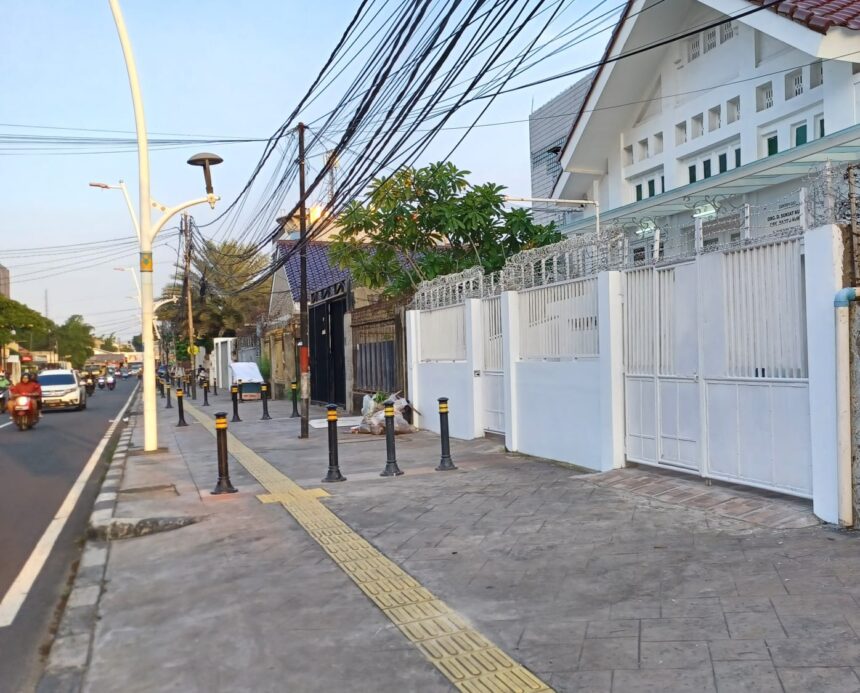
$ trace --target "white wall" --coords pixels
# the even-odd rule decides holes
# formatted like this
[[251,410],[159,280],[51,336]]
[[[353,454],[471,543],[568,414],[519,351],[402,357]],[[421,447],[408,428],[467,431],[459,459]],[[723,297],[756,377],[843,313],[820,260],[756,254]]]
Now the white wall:
[[815,514],[827,522],[838,523],[837,484],[836,406],[835,311],[833,304],[835,293],[840,287],[842,248],[841,234],[837,226],[825,226],[805,233],[805,262],[809,380],[810,429],[812,445],[812,468],[813,502]]
[[555,362],[541,361],[522,361],[517,364],[519,411],[518,423],[519,452],[569,463],[593,470],[602,470],[602,440],[605,423],[601,414],[600,358],[589,358],[579,360]]
[[415,426],[439,433],[438,397],[449,397],[449,430],[452,438],[471,439],[484,436],[483,425],[481,420],[482,394],[480,379],[482,314],[480,300],[470,299],[466,301],[466,359],[461,361],[421,361],[421,328],[420,311],[407,311],[407,349],[409,389],[413,407],[416,411]]

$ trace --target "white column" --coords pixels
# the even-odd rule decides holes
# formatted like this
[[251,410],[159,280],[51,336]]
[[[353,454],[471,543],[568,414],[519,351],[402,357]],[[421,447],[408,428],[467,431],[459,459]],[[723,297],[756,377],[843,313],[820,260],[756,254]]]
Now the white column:
[[501,293],[501,320],[503,340],[503,358],[502,365],[504,377],[505,444],[507,450],[514,452],[518,450],[519,443],[518,433],[517,365],[520,354],[519,331],[519,300],[517,292],[511,291]]
[[[407,367],[406,365],[408,389],[410,400],[413,405],[413,423],[416,427],[421,428],[421,415],[418,410],[419,406],[420,385],[419,378],[419,363],[420,355],[419,351],[420,337],[420,312],[415,310],[407,310],[405,316],[406,347],[407,355]],[[430,411],[427,415],[432,415]]]
[[805,253],[805,283],[811,442],[813,511],[821,519],[835,524],[839,521],[838,504],[836,365],[836,311],[833,304],[836,291],[840,288],[841,267],[843,248],[839,229],[835,226],[824,226],[807,232],[804,237]]
[[483,418],[483,386],[481,377],[483,365],[483,320],[481,299],[467,299],[465,303],[466,351],[466,359],[469,369],[471,385],[470,390],[471,409],[470,413],[471,419],[470,432],[474,438],[484,437]]
[[600,389],[601,451],[600,462],[602,471],[623,467],[625,463],[624,407],[622,292],[621,273],[616,271],[598,273],[598,316],[600,367]]

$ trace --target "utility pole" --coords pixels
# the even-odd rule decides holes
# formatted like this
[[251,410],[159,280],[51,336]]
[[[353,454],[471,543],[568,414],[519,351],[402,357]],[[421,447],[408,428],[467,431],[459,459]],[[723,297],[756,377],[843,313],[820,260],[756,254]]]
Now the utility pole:
[[310,369],[309,364],[309,334],[307,268],[307,241],[305,171],[305,144],[304,140],[305,124],[301,121],[298,125],[298,155],[300,204],[299,211],[300,233],[300,340],[299,346],[301,407],[300,408],[300,438],[309,438],[309,431]]
[[184,212],[181,221],[183,226],[185,237],[185,277],[188,335],[189,345],[188,350],[191,367],[191,381],[190,383],[192,399],[196,399],[196,380],[194,370],[195,356],[193,352],[194,342],[192,295],[191,277],[190,272],[193,246],[192,245],[191,222],[189,215]]

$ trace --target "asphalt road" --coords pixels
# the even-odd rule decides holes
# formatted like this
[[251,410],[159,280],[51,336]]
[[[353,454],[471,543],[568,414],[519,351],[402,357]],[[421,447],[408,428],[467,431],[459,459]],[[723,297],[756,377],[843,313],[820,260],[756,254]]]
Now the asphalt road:
[[[99,390],[89,399],[87,409],[80,412],[47,412],[33,430],[21,432],[14,425],[2,426],[10,420],[7,414],[0,415],[0,557],[0,601],[16,578],[114,418],[126,402],[137,381],[120,381],[115,391]],[[104,468],[103,459],[92,473],[85,489],[12,625],[0,629],[0,693],[32,690],[41,671],[40,648],[46,640],[56,607],[63,593],[72,565],[80,556],[80,544]]]

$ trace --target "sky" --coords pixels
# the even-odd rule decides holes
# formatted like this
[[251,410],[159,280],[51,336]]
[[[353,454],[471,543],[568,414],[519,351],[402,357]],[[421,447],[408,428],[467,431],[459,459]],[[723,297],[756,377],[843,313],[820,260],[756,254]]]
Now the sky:
[[[358,5],[358,0],[248,0],[240,4],[232,0],[122,0],[122,7],[138,67],[149,132],[267,138],[282,123],[325,60]],[[79,313],[102,334],[114,332],[124,340],[139,332],[136,292],[131,275],[113,268],[137,265],[137,250],[118,246],[115,256],[90,254],[79,248],[58,254],[49,247],[132,237],[134,233],[121,191],[89,188],[89,181],[113,183],[124,179],[137,207],[137,153],[133,147],[119,152],[95,145],[89,150],[11,152],[0,148],[0,262],[11,270],[12,297],[44,313],[57,323]],[[134,122],[125,64],[107,0],[29,0],[23,3],[5,0],[0,28],[0,134],[88,134],[43,128],[91,128],[96,136],[132,136]],[[215,149],[225,162],[213,170],[215,190],[228,203],[240,191],[262,152],[262,143],[198,146],[150,152],[152,198],[168,206],[204,195],[201,170],[186,165],[186,159],[201,149]],[[452,158],[459,167],[471,171],[472,182],[492,181],[507,186],[512,196],[529,195],[528,122],[474,129]],[[575,82],[574,76],[502,96],[483,117],[482,123],[528,119],[529,112]],[[528,78],[537,78],[584,65],[600,58],[609,30],[541,64]],[[166,244],[155,252],[155,292],[173,279],[177,250],[176,239],[165,237]],[[596,0],[571,0],[555,26],[563,27],[597,4],[605,11],[622,3]],[[419,163],[434,161],[444,155],[462,131],[444,132]],[[334,103],[336,90],[300,116],[310,121]],[[200,225],[217,215],[206,206],[191,210]],[[28,254],[4,257],[4,250],[31,249]],[[454,125],[469,122],[464,115],[451,121]]]

